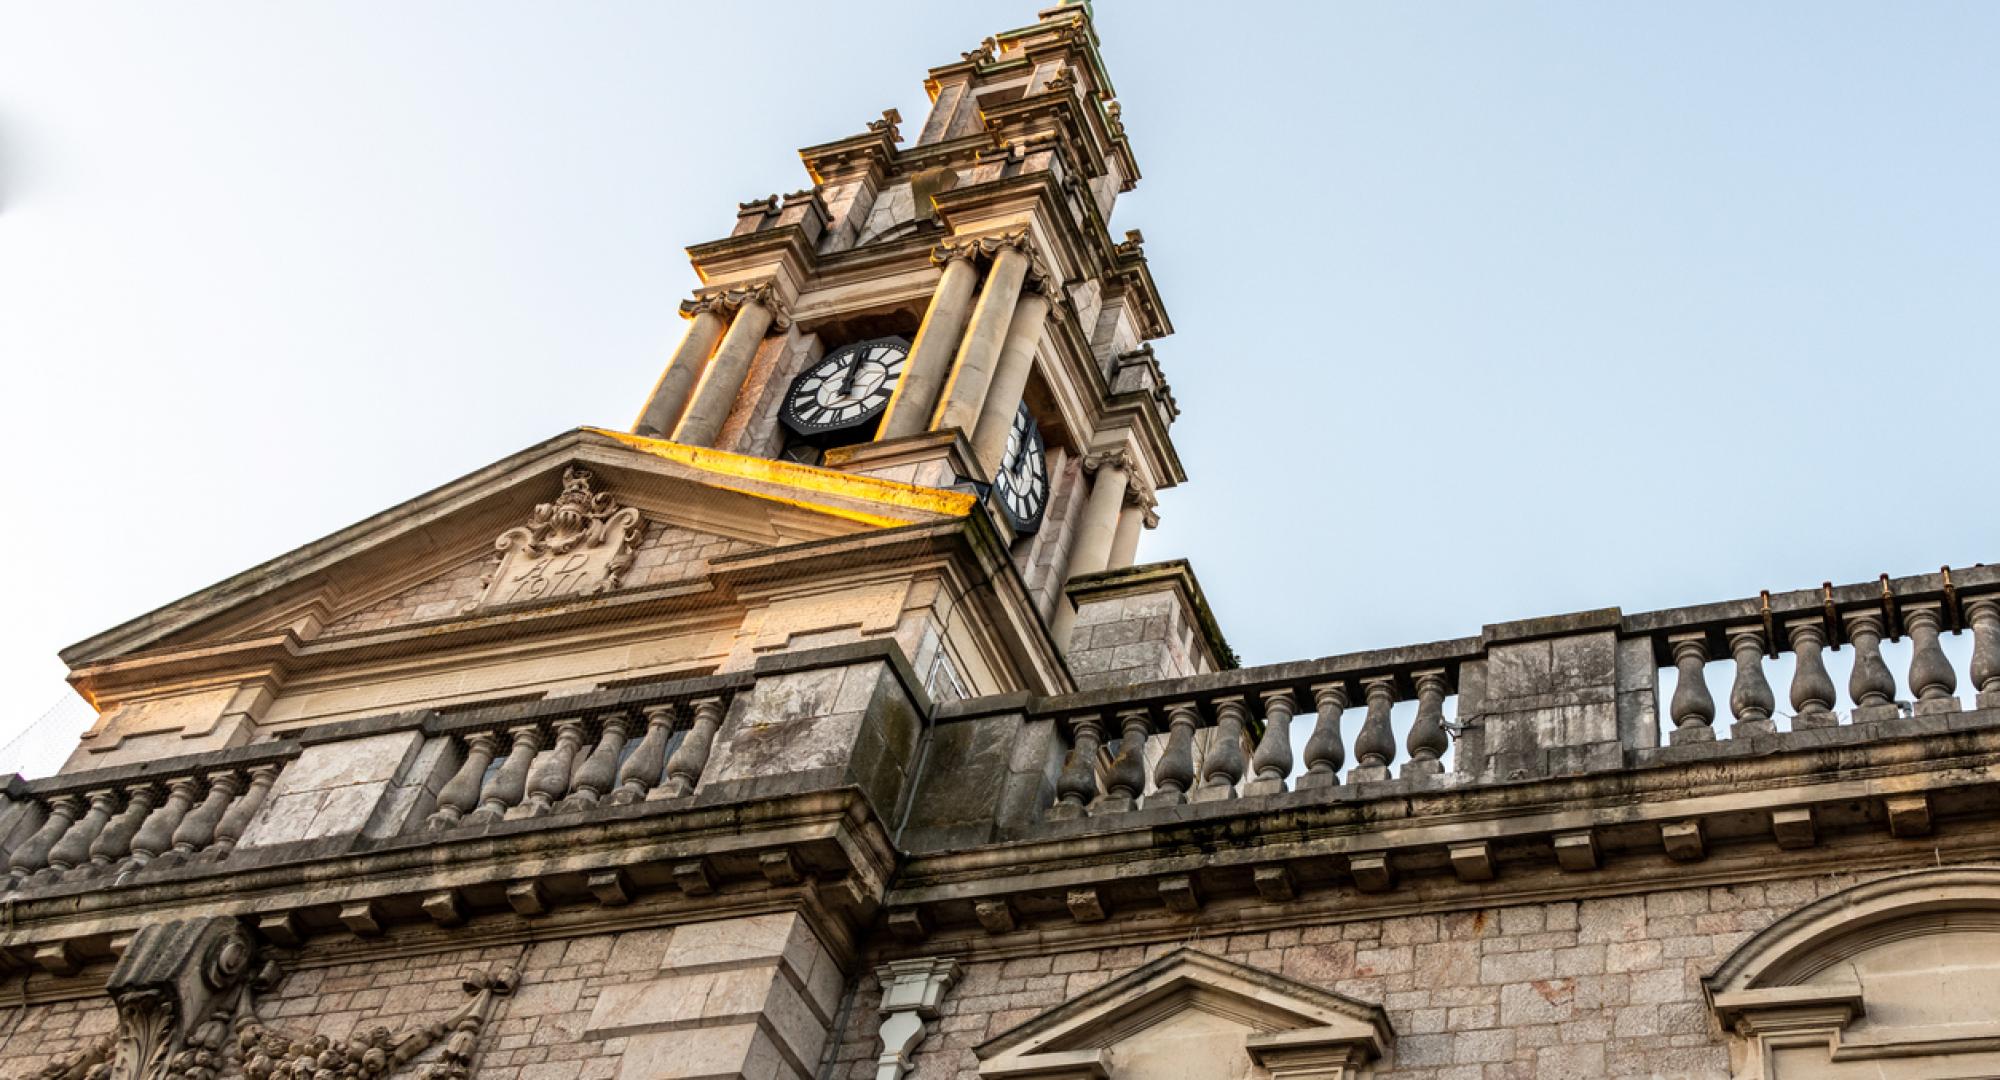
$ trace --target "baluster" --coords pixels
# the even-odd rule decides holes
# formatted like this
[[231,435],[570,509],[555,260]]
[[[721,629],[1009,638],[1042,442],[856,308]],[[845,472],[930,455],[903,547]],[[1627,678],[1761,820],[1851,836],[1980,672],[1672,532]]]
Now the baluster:
[[1894,701],[1895,687],[1894,677],[1881,654],[1881,640],[1885,631],[1883,617],[1878,613],[1865,611],[1845,614],[1847,634],[1855,649],[1855,660],[1850,678],[1849,693],[1855,704],[1853,723],[1865,723],[1893,719],[1900,715]]
[[1195,732],[1199,722],[1199,707],[1195,702],[1188,701],[1167,705],[1169,731],[1162,754],[1155,766],[1154,775],[1155,790],[1144,798],[1146,807],[1179,805],[1185,802],[1187,793],[1194,781],[1193,745]]
[[1836,725],[1837,720],[1833,712],[1836,688],[1824,662],[1825,633],[1821,619],[1811,618],[1791,621],[1786,624],[1790,647],[1795,655],[1795,670],[1790,692],[1790,700],[1794,710],[1792,730],[1802,730]]
[[1419,706],[1406,744],[1412,758],[1399,770],[1402,777],[1442,774],[1443,770],[1442,757],[1450,748],[1449,734],[1444,724],[1443,703],[1448,687],[1445,670],[1437,669],[1414,673]]
[[88,793],[89,809],[83,817],[75,822],[51,851],[46,869],[60,873],[66,873],[78,864],[87,861],[93,844],[117,808],[118,803],[116,790],[105,789]]
[[1058,819],[1081,817],[1097,795],[1096,759],[1102,745],[1103,731],[1100,718],[1094,715],[1071,718],[1072,744],[1066,755],[1057,783],[1058,802],[1049,810],[1048,817]]
[[1355,747],[1357,762],[1347,777],[1350,783],[1389,779],[1389,764],[1394,755],[1395,743],[1390,717],[1395,698],[1395,686],[1393,677],[1374,677],[1363,680],[1363,689],[1366,696],[1366,712],[1363,724],[1357,735]]
[[1123,812],[1134,808],[1145,787],[1144,747],[1151,730],[1149,713],[1142,709],[1122,711],[1118,714],[1122,730],[1118,751],[1106,774],[1107,792],[1091,806],[1091,814]]
[[647,722],[647,729],[641,741],[619,770],[618,787],[611,800],[614,805],[624,805],[643,799],[660,781],[666,758],[666,747],[677,719],[673,705],[662,704],[646,707],[643,712]]
[[538,726],[527,725],[510,729],[510,748],[508,757],[482,788],[480,806],[467,820],[469,824],[484,825],[502,820],[507,811],[520,804],[526,793],[528,773],[541,747],[542,733]]
[[1306,771],[1297,781],[1295,787],[1301,789],[1334,785],[1338,783],[1338,773],[1346,758],[1341,727],[1342,717],[1349,704],[1347,691],[1344,684],[1316,684],[1312,689],[1317,712],[1315,726],[1304,748]]
[[126,808],[109,822],[93,842],[90,849],[90,873],[100,872],[129,855],[133,839],[159,800],[160,790],[156,784],[144,783],[128,788]]
[[556,801],[566,796],[574,761],[583,739],[584,723],[580,717],[557,721],[555,745],[532,764],[526,787],[527,817],[541,816],[548,813]]
[[215,829],[215,840],[202,851],[201,859],[208,861],[224,859],[233,851],[256,818],[265,803],[268,794],[284,765],[273,763],[254,767],[249,770],[250,782],[244,792],[232,803]]
[[1729,699],[1733,724],[1730,735],[1731,739],[1756,737],[1775,733],[1775,723],[1771,719],[1775,704],[1775,696],[1762,667],[1766,643],[1761,630],[1754,627],[1737,627],[1728,631],[1729,646],[1735,663],[1735,671]]
[[1957,682],[1956,674],[1941,645],[1942,611],[1939,603],[1911,604],[1904,610],[1904,622],[1914,645],[1909,673],[1909,686],[1917,698],[1915,708],[1918,713],[1956,712],[1961,707],[1955,695]]
[[571,779],[572,793],[560,807],[565,812],[575,812],[593,808],[614,784],[620,755],[626,741],[629,720],[625,713],[617,712],[602,717],[602,734],[594,751],[580,762]]
[[9,856],[10,886],[18,885],[21,880],[47,866],[51,851],[70,829],[83,809],[83,799],[76,794],[58,796],[50,800],[47,818],[40,828]]
[[1261,692],[1265,715],[1265,729],[1252,758],[1255,780],[1244,789],[1246,795],[1263,795],[1283,792],[1294,763],[1291,741],[1290,728],[1296,705],[1290,690]]
[[1670,735],[1670,744],[1712,741],[1714,737],[1712,725],[1715,714],[1714,702],[1706,683],[1704,669],[1709,654],[1704,634],[1676,635],[1668,638],[1678,675],[1676,688],[1670,703],[1670,714],[1676,726]]
[[1979,695],[1978,702],[1980,708],[2000,708],[2000,598],[1988,596],[1968,601],[1965,607],[1967,618],[1973,627],[1974,642],[1970,671],[1972,684]]
[[181,822],[171,836],[171,850],[162,853],[157,861],[165,866],[179,865],[212,842],[223,817],[243,785],[235,771],[220,771],[209,775],[207,796]]
[[1217,722],[1200,766],[1201,784],[1190,794],[1190,801],[1197,802],[1231,799],[1237,796],[1236,787],[1243,777],[1247,765],[1244,747],[1245,731],[1250,715],[1245,699],[1239,695],[1216,699],[1213,703]]
[[130,842],[130,855],[135,868],[145,866],[171,847],[173,835],[180,825],[200,790],[200,781],[194,777],[187,777],[172,782],[169,786],[167,801],[147,817]]
[[479,732],[465,736],[466,756],[460,767],[439,792],[436,809],[426,821],[429,829],[451,828],[477,806],[485,775],[497,752],[497,738],[495,733]]
[[667,777],[661,798],[685,797],[694,791],[710,757],[713,742],[723,716],[722,701],[718,698],[706,698],[693,702],[694,718],[690,730],[669,759],[666,767]]

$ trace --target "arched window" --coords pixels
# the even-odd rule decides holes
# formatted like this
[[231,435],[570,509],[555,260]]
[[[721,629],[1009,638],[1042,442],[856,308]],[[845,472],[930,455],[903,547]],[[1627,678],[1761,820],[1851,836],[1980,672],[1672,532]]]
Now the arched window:
[[2000,1076],[2000,867],[1969,867],[1898,874],[1833,894],[1778,921],[1745,943],[1705,982],[1710,1003],[1722,1025],[1739,1041],[1732,1059],[1737,1080],[1952,1080]]

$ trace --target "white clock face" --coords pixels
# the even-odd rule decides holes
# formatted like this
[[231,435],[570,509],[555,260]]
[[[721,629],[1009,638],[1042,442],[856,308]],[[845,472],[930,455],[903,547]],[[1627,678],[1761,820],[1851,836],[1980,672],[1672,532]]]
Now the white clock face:
[[801,435],[817,435],[856,427],[878,417],[890,398],[908,355],[908,345],[899,339],[878,339],[845,346],[828,355],[799,376],[788,390],[781,414],[786,427]]
[[1045,444],[1035,421],[1026,404],[1022,402],[1011,428],[1005,454],[994,484],[995,493],[1000,507],[1017,533],[1033,533],[1039,526],[1048,502],[1049,482]]

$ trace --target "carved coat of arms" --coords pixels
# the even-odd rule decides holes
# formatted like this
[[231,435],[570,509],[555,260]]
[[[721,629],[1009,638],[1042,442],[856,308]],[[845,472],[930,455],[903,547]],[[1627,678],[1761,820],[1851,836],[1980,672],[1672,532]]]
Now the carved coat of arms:
[[573,465],[563,473],[561,492],[554,501],[537,505],[527,524],[507,530],[495,540],[497,555],[480,596],[467,606],[468,611],[499,605],[601,593],[616,588],[624,571],[629,567],[643,524],[638,509],[615,506],[610,493],[593,491],[593,474]]

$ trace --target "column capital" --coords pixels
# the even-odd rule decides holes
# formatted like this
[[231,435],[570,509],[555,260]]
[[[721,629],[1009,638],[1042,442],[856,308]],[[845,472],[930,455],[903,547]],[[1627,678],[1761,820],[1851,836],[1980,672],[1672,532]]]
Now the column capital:
[[767,280],[750,284],[703,290],[679,305],[682,316],[691,318],[704,313],[712,313],[725,318],[735,313],[747,304],[756,303],[772,313],[774,327],[781,330],[789,327],[788,309],[779,297],[773,281]]
[[1121,448],[1088,454],[1083,460],[1082,467],[1085,472],[1094,474],[1101,469],[1108,468],[1123,470],[1129,474],[1134,471],[1133,457],[1127,449]]
[[1008,250],[1019,251],[1030,259],[1032,266],[1035,255],[1026,229],[1017,229],[1004,232],[946,238],[933,248],[930,258],[934,264],[943,265],[955,260],[963,259],[975,262],[989,262]]

